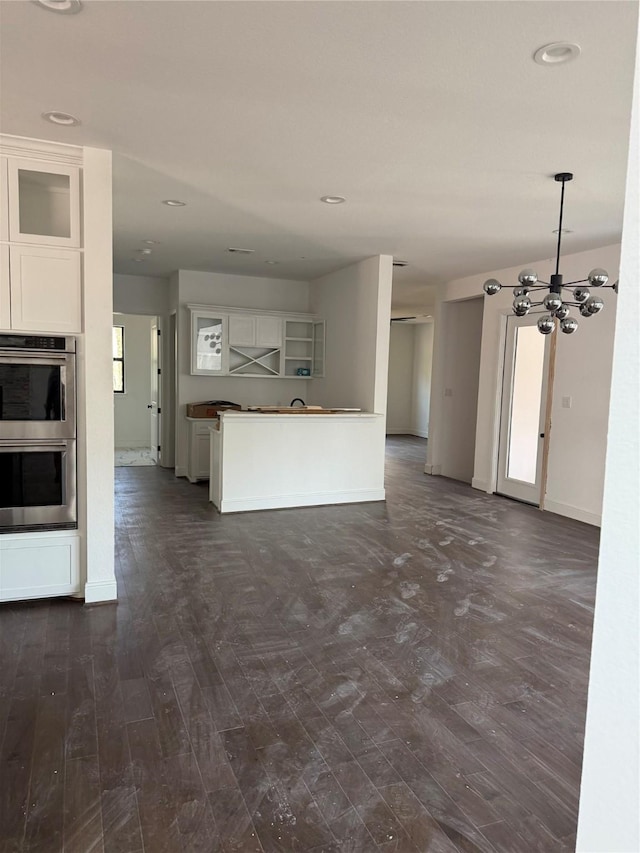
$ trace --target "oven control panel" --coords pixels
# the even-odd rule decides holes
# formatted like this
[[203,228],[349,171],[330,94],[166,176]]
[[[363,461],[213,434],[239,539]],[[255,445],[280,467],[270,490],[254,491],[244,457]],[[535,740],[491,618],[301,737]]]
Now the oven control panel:
[[53,336],[18,335],[12,334],[0,334],[0,351],[8,349],[16,350],[47,351],[58,351],[62,352],[75,351],[75,342],[73,338]]

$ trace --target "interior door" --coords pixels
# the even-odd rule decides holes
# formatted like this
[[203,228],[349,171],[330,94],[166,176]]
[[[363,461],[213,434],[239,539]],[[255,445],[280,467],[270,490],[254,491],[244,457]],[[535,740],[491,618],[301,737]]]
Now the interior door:
[[511,315],[507,318],[507,329],[503,378],[498,464],[497,493],[539,506],[540,500],[544,443],[550,437],[544,435],[544,429],[551,336],[541,335],[537,328],[538,314],[533,314],[521,318]]
[[159,331],[157,321],[151,325],[151,352],[150,401],[149,407],[151,424],[151,457],[157,465],[159,458],[159,452],[161,444],[161,428],[160,424],[161,414],[160,396],[161,382],[161,348],[159,344]]

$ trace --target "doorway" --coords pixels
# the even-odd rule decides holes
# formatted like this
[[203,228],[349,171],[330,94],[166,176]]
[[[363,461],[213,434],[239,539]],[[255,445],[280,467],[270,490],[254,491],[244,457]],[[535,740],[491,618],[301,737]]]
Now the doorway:
[[158,316],[114,314],[113,319],[114,436],[114,462],[116,467],[153,466],[158,463],[158,454],[161,443],[159,362],[161,357],[161,349],[158,345]]
[[498,454],[497,493],[520,501],[539,506],[541,494],[545,451],[545,425],[551,337],[540,334],[537,328],[537,314],[520,317],[511,315],[507,317]]

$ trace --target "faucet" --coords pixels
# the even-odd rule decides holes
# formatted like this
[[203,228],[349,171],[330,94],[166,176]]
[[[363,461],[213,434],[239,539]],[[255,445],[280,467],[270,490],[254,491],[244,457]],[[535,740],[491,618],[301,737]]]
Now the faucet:
[[290,407],[293,407],[296,402],[300,402],[303,408],[306,405],[303,399],[299,398],[295,398],[290,402]]

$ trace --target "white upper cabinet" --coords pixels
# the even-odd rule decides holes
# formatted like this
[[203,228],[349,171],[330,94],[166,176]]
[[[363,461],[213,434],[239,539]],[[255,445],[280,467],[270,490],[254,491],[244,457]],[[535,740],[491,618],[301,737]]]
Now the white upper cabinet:
[[277,348],[282,346],[282,319],[277,317],[267,316],[256,316],[255,346],[260,347],[272,347]]
[[232,346],[246,346],[251,347],[255,346],[256,330],[255,316],[238,314],[229,316],[229,344]]
[[10,305],[11,329],[25,331],[58,332],[72,334],[82,332],[81,261],[79,252],[43,247],[14,245],[10,247]]
[[80,194],[79,167],[52,163],[46,163],[16,158],[7,158],[9,213],[9,241],[16,243],[26,243],[71,248],[80,248]]
[[220,375],[274,378],[305,378],[324,375],[324,321],[317,321],[313,315],[272,312],[268,314],[229,307],[222,309],[207,306],[189,305],[191,316],[191,374],[196,375]]
[[229,344],[233,347],[279,348],[282,344],[282,320],[278,317],[243,314],[229,314]]
[[313,324],[313,350],[312,370],[311,375],[316,378],[322,378],[325,374],[325,321],[315,321]]
[[200,310],[192,310],[191,317],[191,375],[225,375],[228,371],[228,315],[214,311]]

